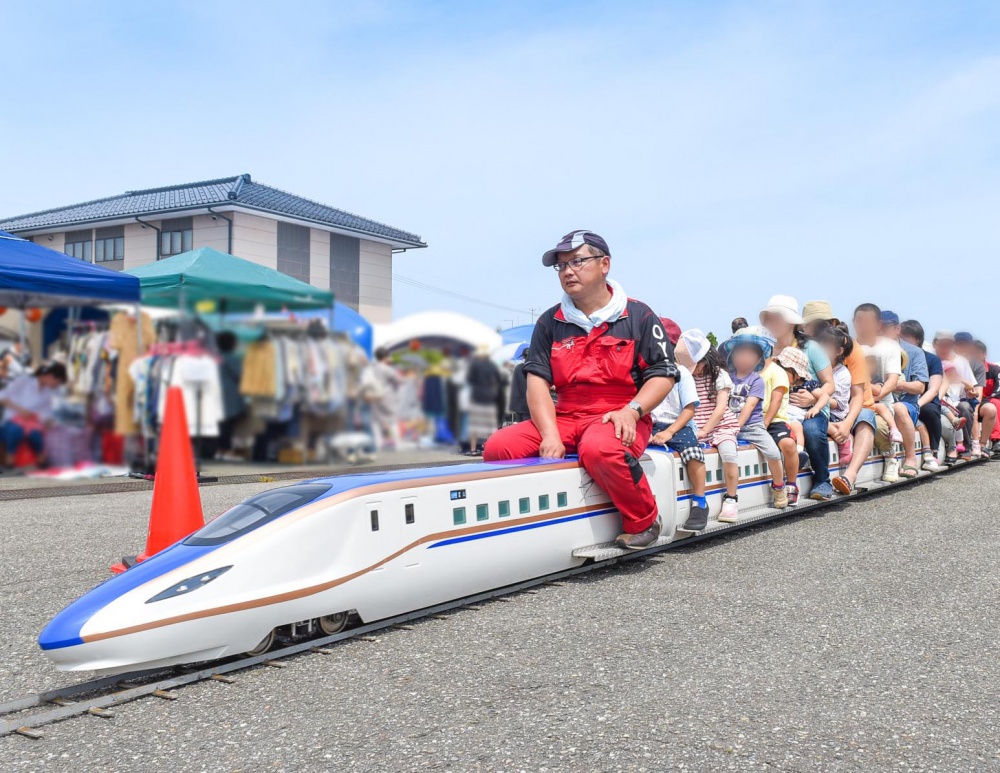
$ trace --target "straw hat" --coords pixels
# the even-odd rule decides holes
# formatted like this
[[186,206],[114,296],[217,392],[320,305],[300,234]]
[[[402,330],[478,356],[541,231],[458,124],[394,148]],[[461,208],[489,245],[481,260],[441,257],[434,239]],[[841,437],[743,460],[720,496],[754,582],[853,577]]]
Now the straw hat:
[[835,318],[829,301],[819,300],[813,300],[805,303],[802,310],[802,314],[803,324],[810,324],[816,321],[827,321]]

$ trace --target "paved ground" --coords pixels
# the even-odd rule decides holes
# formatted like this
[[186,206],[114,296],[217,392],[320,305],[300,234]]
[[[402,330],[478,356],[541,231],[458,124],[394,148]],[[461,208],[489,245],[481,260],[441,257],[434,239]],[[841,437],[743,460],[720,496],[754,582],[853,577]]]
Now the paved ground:
[[[115,719],[78,718],[46,728],[46,739],[0,738],[0,770],[282,771],[347,770],[796,770],[1000,770],[1000,661],[998,643],[1000,466],[985,465],[887,496],[676,550],[652,561],[598,573],[555,587],[383,635],[376,643],[348,642],[329,656],[303,655],[283,670],[263,668],[241,674],[234,685],[211,683],[185,688],[175,703],[149,698],[120,708]],[[0,509],[0,609],[4,648],[0,655],[0,700],[66,682],[37,654],[32,637],[61,604],[102,578],[109,561],[136,548],[142,538],[149,493],[13,502]],[[216,511],[265,485],[205,489],[206,509]]]
[[[451,449],[423,449],[380,452],[374,461],[354,465],[338,462],[302,465],[284,465],[275,463],[225,462],[210,460],[201,465],[202,475],[217,477],[220,483],[245,482],[250,478],[265,478],[277,476],[286,479],[318,476],[390,466],[470,461],[468,457]],[[55,480],[49,477],[27,475],[16,472],[7,472],[0,476],[0,501],[47,495],[66,495],[67,491],[75,494],[80,486],[139,491],[152,487],[152,482],[126,477],[92,478],[69,480]]]

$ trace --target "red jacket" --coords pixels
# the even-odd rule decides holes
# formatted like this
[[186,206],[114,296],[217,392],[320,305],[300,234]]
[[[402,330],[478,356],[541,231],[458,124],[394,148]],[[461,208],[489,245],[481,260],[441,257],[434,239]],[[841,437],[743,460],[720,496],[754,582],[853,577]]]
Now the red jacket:
[[536,323],[530,346],[529,358],[524,367],[525,372],[542,378],[556,388],[558,415],[586,416],[619,409],[633,399],[646,380],[653,377],[679,378],[672,345],[666,336],[659,318],[642,302],[629,299],[624,312],[617,320],[594,328],[589,335],[580,327],[567,321],[558,305],[543,313]]

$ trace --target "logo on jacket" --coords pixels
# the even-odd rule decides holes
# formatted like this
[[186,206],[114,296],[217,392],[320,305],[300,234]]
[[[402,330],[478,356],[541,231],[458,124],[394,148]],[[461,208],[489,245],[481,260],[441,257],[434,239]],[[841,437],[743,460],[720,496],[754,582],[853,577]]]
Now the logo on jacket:
[[567,338],[560,342],[553,344],[552,349],[554,350],[558,350],[562,349],[567,350],[574,348],[575,342],[575,338]]

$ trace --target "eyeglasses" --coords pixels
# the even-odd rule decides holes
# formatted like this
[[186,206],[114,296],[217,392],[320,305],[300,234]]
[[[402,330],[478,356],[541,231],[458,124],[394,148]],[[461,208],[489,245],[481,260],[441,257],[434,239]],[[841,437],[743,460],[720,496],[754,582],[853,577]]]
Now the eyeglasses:
[[571,267],[575,270],[580,269],[587,261],[598,259],[605,256],[591,256],[587,257],[576,257],[564,262],[555,262],[552,267],[556,272],[561,274],[567,266]]

